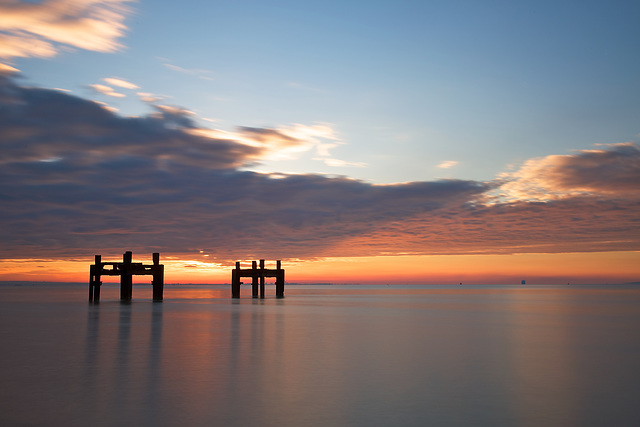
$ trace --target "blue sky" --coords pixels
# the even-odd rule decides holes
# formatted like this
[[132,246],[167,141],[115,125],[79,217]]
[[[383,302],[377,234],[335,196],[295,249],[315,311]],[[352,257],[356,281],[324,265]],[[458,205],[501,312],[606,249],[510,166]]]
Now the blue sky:
[[[149,114],[150,107],[137,99],[135,91],[164,97],[161,102],[193,111],[205,126],[232,131],[239,126],[279,128],[299,124],[328,124],[342,143],[331,150],[331,156],[347,163],[328,167],[311,149],[289,160],[263,161],[257,170],[344,175],[377,183],[386,183],[451,178],[486,180],[530,158],[591,148],[593,144],[635,141],[640,130],[639,27],[637,23],[640,7],[635,1],[393,1],[328,1],[317,3],[293,1],[183,1],[142,1],[131,3],[123,23],[127,27],[119,51],[108,53],[62,47],[54,58],[16,58],[13,63],[31,84],[72,90],[74,94],[109,103],[125,115]],[[110,77],[119,77],[140,87],[134,91],[120,90],[127,98],[115,98],[94,93],[88,86]],[[458,162],[449,168],[439,168],[445,162]]]

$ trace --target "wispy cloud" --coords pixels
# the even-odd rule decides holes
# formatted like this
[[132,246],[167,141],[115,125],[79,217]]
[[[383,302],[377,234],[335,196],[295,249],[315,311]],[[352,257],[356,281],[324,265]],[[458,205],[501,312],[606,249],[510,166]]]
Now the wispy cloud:
[[124,21],[129,9],[125,6],[131,0],[53,0],[38,2],[26,2],[15,0],[6,0],[0,3],[0,58],[9,59],[16,57],[51,57],[57,54],[62,45],[100,52],[114,52],[122,47],[118,39],[123,36],[126,29]]
[[104,78],[103,80],[110,85],[122,88],[134,90],[139,88],[140,87],[123,79],[117,78]]
[[453,167],[459,164],[459,162],[458,161],[448,160],[449,161],[444,161],[437,165],[438,168],[444,169],[448,169]]
[[338,159],[330,158],[316,158],[316,160],[320,160],[328,166],[333,167],[365,167],[367,163],[361,162],[351,162]]
[[213,76],[213,72],[210,70],[194,68],[184,68],[173,64],[169,62],[165,58],[161,58],[164,63],[163,65],[170,70],[175,71],[182,74],[194,76],[204,80],[214,80]]
[[161,96],[155,95],[151,93],[145,92],[137,92],[136,94],[139,98],[141,101],[149,103],[154,103],[163,99]]
[[88,86],[98,93],[108,96],[112,97],[121,98],[125,97],[126,95],[122,93],[116,92],[112,87],[100,84],[93,84]]
[[[112,86],[115,86],[123,89],[134,90],[139,88],[138,86],[125,80],[118,78],[104,78],[103,81],[110,85],[100,84],[92,84],[88,86],[96,92],[103,95],[112,97],[117,98],[123,98],[127,96],[124,93],[116,91]],[[154,99],[154,103],[157,99]]]
[[323,92],[322,90],[312,87],[302,83],[297,82],[293,82],[289,81],[291,82],[285,82],[285,86],[290,88],[307,91],[316,92]]

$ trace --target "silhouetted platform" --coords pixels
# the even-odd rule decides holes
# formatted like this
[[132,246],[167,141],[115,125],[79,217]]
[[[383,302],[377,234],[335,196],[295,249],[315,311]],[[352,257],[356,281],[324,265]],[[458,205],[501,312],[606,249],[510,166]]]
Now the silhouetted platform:
[[153,288],[153,301],[163,301],[164,275],[164,265],[159,264],[159,253],[153,253],[153,265],[147,265],[132,262],[132,252],[128,251],[123,254],[123,262],[101,262],[101,255],[95,255],[95,264],[90,266],[89,301],[97,303],[100,299],[101,276],[120,276],[120,297],[121,301],[131,301],[132,297],[132,293],[133,275],[149,275],[153,276],[152,284]]
[[260,264],[259,269],[256,261],[252,261],[252,268],[248,269],[241,269],[240,262],[236,262],[236,268],[232,270],[232,298],[240,298],[240,286],[242,283],[240,279],[243,277],[252,277],[252,294],[253,298],[257,298],[259,289],[260,298],[265,298],[265,277],[271,277],[276,278],[275,284],[276,288],[276,297],[280,298],[284,297],[284,282],[285,273],[281,266],[281,260],[276,261],[276,269],[265,269],[265,260],[260,260]]

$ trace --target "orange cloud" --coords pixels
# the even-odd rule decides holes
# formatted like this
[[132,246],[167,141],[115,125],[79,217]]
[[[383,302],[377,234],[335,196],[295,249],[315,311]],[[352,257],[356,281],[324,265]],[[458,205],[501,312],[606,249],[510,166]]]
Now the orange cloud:
[[125,80],[117,78],[104,78],[103,80],[107,83],[113,86],[115,86],[127,89],[137,89],[140,87],[136,85]]
[[436,166],[439,168],[446,169],[448,169],[457,165],[458,165],[459,162],[457,161],[448,160],[450,161],[444,161]]
[[123,23],[129,9],[124,5],[132,0],[52,0],[35,3],[7,0],[0,4],[0,58],[23,57],[51,57],[57,53],[60,45],[65,45],[93,51],[112,52],[122,47],[117,40],[124,35],[126,27]]
[[97,92],[107,96],[115,97],[120,98],[127,96],[123,94],[115,91],[114,89],[108,86],[100,84],[91,84],[93,85],[88,85]]
[[9,76],[18,72],[20,71],[16,68],[8,65],[0,63],[0,76]]
[[619,251],[631,251],[640,249],[640,224],[637,220],[640,207],[638,200],[611,200],[583,196],[545,202],[535,202],[523,201],[491,205],[469,204],[461,206],[448,206],[396,221],[391,221],[379,227],[372,227],[366,232],[346,237],[324,253],[331,256],[406,255],[502,254]]
[[501,178],[505,179],[506,183],[500,187],[500,191],[506,199],[527,200],[548,200],[584,194],[628,195],[640,195],[640,149],[633,143],[608,144],[607,149],[582,150],[570,155],[553,155],[529,160],[516,172],[503,174]]

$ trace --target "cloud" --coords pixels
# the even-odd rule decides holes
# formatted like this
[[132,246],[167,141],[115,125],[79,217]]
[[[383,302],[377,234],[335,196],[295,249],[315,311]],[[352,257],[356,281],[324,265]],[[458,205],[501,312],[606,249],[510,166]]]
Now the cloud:
[[604,149],[581,150],[569,155],[552,155],[526,161],[520,169],[515,172],[501,175],[506,182],[501,188],[503,196],[510,199],[547,200],[582,194],[617,196],[640,196],[640,149],[633,142],[607,145]]
[[361,162],[350,162],[332,158],[316,158],[316,160],[320,160],[324,162],[326,166],[335,167],[365,167],[367,163]]
[[[449,181],[377,186],[345,178],[329,178],[317,175],[287,175],[275,180],[268,175],[238,170],[257,159],[275,143],[295,147],[301,143],[293,137],[271,129],[243,128],[244,136],[259,144],[255,146],[220,137],[197,135],[187,113],[178,109],[159,108],[154,114],[145,117],[127,118],[113,114],[94,102],[53,90],[21,87],[6,79],[2,83],[0,134],[1,147],[0,194],[3,204],[0,219],[4,224],[0,236],[4,242],[0,255],[6,257],[48,255],[52,252],[78,255],[92,251],[152,248],[166,252],[189,252],[203,249],[226,260],[266,251],[277,252],[280,257],[317,256],[347,237],[366,232],[387,222],[401,220],[420,213],[466,202],[485,189],[484,184],[468,181]],[[295,126],[301,136],[304,127]]]
[[[542,252],[640,250],[640,198],[631,190],[624,199],[615,193],[600,191],[597,196],[586,193],[540,202],[521,200],[508,203],[482,204],[483,197],[501,183],[454,180],[377,185],[343,177],[315,175],[261,174],[242,170],[278,149],[315,148],[322,135],[337,139],[329,127],[295,125],[275,128],[244,127],[235,132],[199,128],[191,112],[178,107],[159,106],[152,114],[142,117],[122,117],[96,103],[61,91],[19,86],[9,78],[0,78],[0,224],[0,258],[85,257],[94,253],[151,252],[194,254],[204,250],[216,263],[255,258],[282,259],[357,255]],[[577,162],[585,167],[587,157],[593,161],[592,170],[607,170],[634,157],[635,146],[612,146],[595,155],[579,151],[570,162],[559,162],[572,178],[583,174],[565,166]],[[597,188],[613,188],[623,177],[609,178]],[[627,167],[625,176],[633,175],[633,167]]]
[[126,160],[143,159],[157,165],[182,167],[199,165],[206,168],[226,169],[242,166],[259,155],[259,149],[221,139],[208,138],[189,134],[184,129],[193,124],[187,112],[177,108],[159,107],[155,113],[145,117],[135,118],[126,118],[115,115],[97,103],[55,90],[20,87],[7,78],[0,78],[0,99],[1,105],[0,138],[3,154],[0,158],[0,164],[9,165],[25,164],[51,158],[62,158],[57,166],[92,167]]
[[149,103],[154,103],[161,100],[163,98],[162,97],[146,92],[137,92],[136,94],[139,98],[141,101]]
[[444,161],[436,166],[439,168],[446,169],[448,169],[457,165],[458,165],[459,162],[457,161],[448,160],[450,161]]
[[[173,71],[179,72],[179,73],[188,75],[192,75],[204,80],[214,80],[214,78],[210,75],[214,73],[210,70],[202,69],[189,69],[185,68],[166,62],[163,65],[167,68]],[[169,61],[164,58],[160,58],[164,61]]]
[[0,58],[10,59],[16,57],[54,57],[63,45],[100,52],[112,52],[122,48],[117,39],[123,36],[126,29],[124,20],[129,10],[125,5],[131,0],[53,0],[38,2],[24,2],[16,0],[5,0],[0,5]]
[[640,199],[607,199],[582,196],[544,202],[522,201],[487,205],[474,203],[452,206],[386,224],[361,235],[350,236],[331,250],[338,256],[389,255],[397,253],[438,255],[467,254],[561,253],[576,252],[635,251],[640,248]]
[[236,141],[263,148],[265,153],[264,159],[275,160],[295,159],[302,153],[314,150],[316,155],[313,159],[320,161],[331,167],[363,167],[367,164],[363,162],[351,162],[332,157],[330,150],[342,144],[331,124],[325,123],[317,123],[313,125],[296,124],[275,129],[263,128],[242,127],[238,128]]
[[23,34],[18,33],[14,34],[7,34],[5,31],[0,34],[0,58],[7,59],[15,57],[51,57],[56,55],[57,51],[52,44],[33,35]]
[[[117,113],[119,110],[118,108],[111,106],[103,102],[99,101],[94,101],[95,103],[99,105],[104,109],[108,111],[113,113]],[[58,90],[60,89],[55,89]]]
[[152,105],[158,112],[158,114],[154,114],[153,116],[163,120],[168,126],[179,128],[195,128],[196,126],[194,121],[195,113],[193,112],[178,106],[168,105],[159,105]]
[[120,98],[127,96],[123,94],[115,91],[114,89],[108,86],[100,84],[93,84],[88,86],[90,87],[98,93],[108,96]]
[[19,72],[20,71],[16,68],[8,65],[0,63],[0,76],[8,76]]
[[312,125],[295,124],[276,128],[240,127],[234,132],[225,131],[214,129],[194,129],[189,131],[190,133],[214,138],[222,138],[260,149],[260,160],[278,160],[295,159],[303,153],[315,150],[318,155],[315,159],[329,163],[333,162],[332,166],[363,166],[364,163],[352,163],[331,158],[329,153],[329,149],[342,143],[336,136],[335,132],[329,124],[320,123]]
[[245,127],[240,127],[238,130],[239,140],[249,144],[260,147],[271,153],[269,157],[275,159],[282,159],[291,158],[293,153],[304,152],[310,150],[313,145],[313,141],[308,138],[290,135],[286,130],[282,130],[265,128]]
[[136,85],[125,80],[117,78],[104,78],[103,80],[107,83],[113,86],[122,87],[120,88],[130,89],[134,90],[139,88],[140,87]]
[[283,84],[287,87],[306,91],[316,92],[320,93],[324,91],[321,90],[314,87],[312,87],[302,83],[290,81],[291,82],[286,82]]

